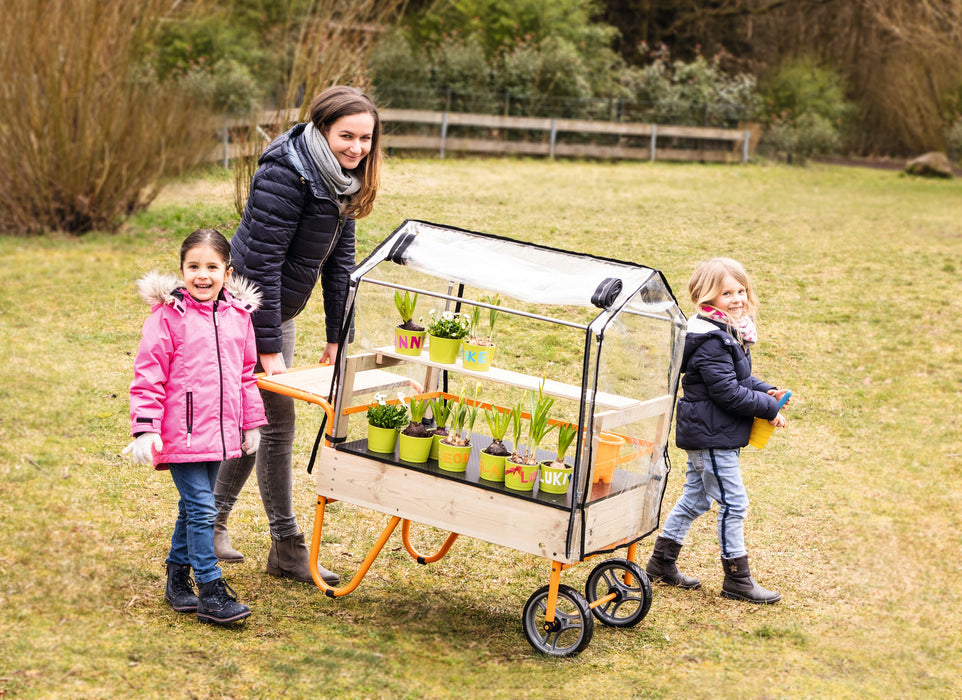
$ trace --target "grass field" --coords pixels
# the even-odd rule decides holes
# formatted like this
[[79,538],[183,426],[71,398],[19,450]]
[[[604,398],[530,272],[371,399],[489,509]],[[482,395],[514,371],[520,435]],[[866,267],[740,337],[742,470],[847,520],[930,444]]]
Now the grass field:
[[[577,658],[557,660],[533,652],[521,632],[520,612],[529,594],[548,581],[548,561],[481,542],[459,540],[447,558],[426,568],[410,561],[396,536],[357,592],[332,602],[310,587],[266,576],[267,523],[252,479],[231,519],[235,545],[249,556],[243,564],[225,567],[228,580],[254,612],[245,627],[225,631],[172,612],[163,599],[163,570],[177,498],[168,474],[132,465],[118,455],[128,440],[127,387],[145,308],[134,293],[133,280],[151,268],[174,271],[179,241],[196,226],[235,227],[228,174],[178,182],[117,235],[0,240],[0,697],[35,698],[464,698],[875,698],[962,697],[962,431],[958,421],[962,384],[962,354],[953,306],[962,295],[962,182],[908,179],[891,172],[814,165],[806,168],[483,160],[398,160],[389,162],[375,214],[359,223],[359,259],[405,218],[424,219],[647,264],[663,270],[687,314],[686,282],[695,262],[721,253],[742,260],[753,275],[762,305],[756,374],[795,391],[788,423],[764,451],[745,450],[742,462],[752,506],[745,530],[757,580],[784,595],[779,605],[759,607],[723,599],[713,516],[698,521],[681,556],[684,571],[703,580],[700,592],[656,587],[650,614],[633,630],[597,627],[592,644]],[[384,522],[381,517],[339,503],[329,508],[321,561],[350,576]],[[296,505],[303,528],[312,524],[314,483],[303,470],[319,416],[304,405],[295,461]],[[320,304],[312,304],[299,327],[298,363],[315,362],[322,344]],[[679,494],[685,460],[673,447],[666,508]],[[566,572],[564,582],[581,589],[590,566]]]

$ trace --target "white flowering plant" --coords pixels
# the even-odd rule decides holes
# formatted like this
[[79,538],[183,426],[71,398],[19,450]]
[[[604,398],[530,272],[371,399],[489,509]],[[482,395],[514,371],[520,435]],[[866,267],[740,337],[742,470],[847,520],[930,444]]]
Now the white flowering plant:
[[428,327],[428,333],[434,337],[452,339],[462,339],[468,335],[470,328],[470,321],[465,315],[458,312],[446,311],[438,313],[432,308],[429,313],[430,319]]
[[387,403],[385,393],[376,393],[374,397],[374,403],[368,405],[367,418],[369,424],[375,427],[388,428],[398,430],[408,425],[407,407],[404,402],[405,398],[402,394],[398,394],[398,402]]

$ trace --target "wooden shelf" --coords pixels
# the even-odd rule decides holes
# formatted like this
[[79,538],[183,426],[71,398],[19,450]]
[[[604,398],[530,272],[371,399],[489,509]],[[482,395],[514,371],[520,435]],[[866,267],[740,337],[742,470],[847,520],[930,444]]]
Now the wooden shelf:
[[[394,360],[416,364],[441,370],[456,372],[457,374],[490,381],[531,391],[537,391],[542,384],[542,379],[493,366],[487,372],[465,369],[459,357],[453,365],[431,361],[426,351],[419,356],[404,355],[398,352],[391,346],[374,349],[376,364],[383,364],[381,358],[386,357]],[[639,405],[641,402],[611,394],[599,392],[595,398],[596,410],[603,409],[621,411],[626,411]],[[581,401],[581,387],[544,379],[543,392],[547,395],[573,401]]]

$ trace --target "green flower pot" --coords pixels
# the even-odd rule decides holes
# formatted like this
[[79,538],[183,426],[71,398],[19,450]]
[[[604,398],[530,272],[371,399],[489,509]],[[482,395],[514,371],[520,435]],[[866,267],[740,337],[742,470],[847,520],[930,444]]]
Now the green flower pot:
[[505,467],[506,456],[491,455],[482,450],[479,454],[480,460],[480,478],[490,481],[499,482],[504,482],[505,477],[504,473]]
[[541,462],[539,491],[544,493],[559,494],[565,494],[569,488],[573,467],[567,465],[563,468],[549,466],[554,462],[551,461]]
[[438,465],[440,469],[450,472],[464,472],[466,471],[471,451],[471,445],[461,446],[449,445],[442,441],[439,445]]
[[495,350],[495,346],[485,346],[473,344],[463,340],[462,345],[462,362],[465,369],[477,371],[489,371]]
[[425,346],[425,339],[427,334],[426,330],[418,331],[407,330],[397,326],[395,330],[394,346],[396,351],[400,354],[414,356],[420,355]]
[[421,437],[416,437],[407,435],[402,432],[399,435],[399,458],[403,461],[414,463],[423,463],[427,461],[430,455],[433,441],[433,436]]
[[531,491],[538,478],[539,464],[532,465],[520,464],[511,461],[510,458],[505,461],[505,477],[504,482],[506,487],[514,490],[523,491]]
[[397,443],[398,435],[398,430],[391,428],[382,428],[368,424],[368,443],[367,448],[369,452],[373,452],[385,454],[393,454]]
[[441,338],[431,335],[429,345],[429,356],[431,361],[443,364],[455,364],[461,347],[461,339]]

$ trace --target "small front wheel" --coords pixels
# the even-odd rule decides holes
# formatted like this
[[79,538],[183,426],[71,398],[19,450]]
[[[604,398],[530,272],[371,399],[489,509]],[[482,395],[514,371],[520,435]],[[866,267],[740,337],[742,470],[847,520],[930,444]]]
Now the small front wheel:
[[577,590],[563,584],[558,586],[558,598],[553,622],[546,621],[547,602],[549,586],[544,586],[533,593],[524,606],[523,615],[524,632],[530,644],[537,650],[552,656],[573,656],[579,654],[590,642],[594,629],[594,621],[589,611],[588,603]]
[[613,596],[610,600],[591,608],[594,615],[604,624],[615,627],[632,627],[642,620],[649,611],[653,596],[649,580],[645,572],[635,563],[626,559],[610,559],[600,564],[593,569],[586,582],[586,597],[590,604],[609,596]]

